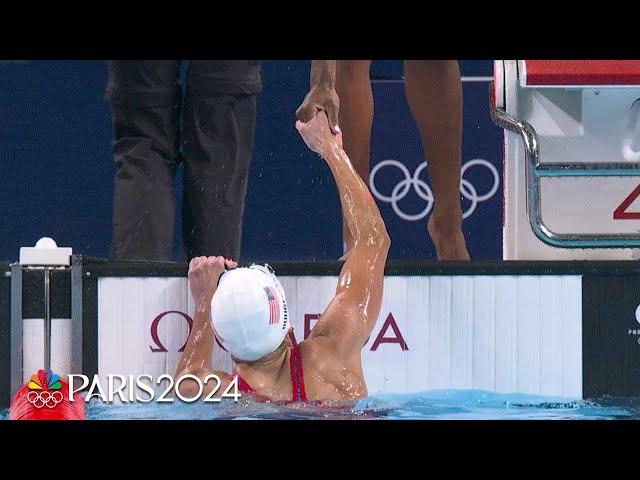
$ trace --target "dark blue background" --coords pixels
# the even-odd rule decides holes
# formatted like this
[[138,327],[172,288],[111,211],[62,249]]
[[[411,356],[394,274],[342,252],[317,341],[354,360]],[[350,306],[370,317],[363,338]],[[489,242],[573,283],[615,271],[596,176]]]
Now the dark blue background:
[[[107,77],[104,61],[29,61],[0,63],[0,220],[2,227],[0,238],[0,259],[15,260],[20,246],[32,245],[42,235],[52,236],[61,245],[73,247],[76,253],[107,257],[110,243],[114,168],[110,155],[111,127],[108,106],[102,97]],[[264,92],[259,96],[254,156],[250,174],[244,226],[243,258],[325,260],[336,259],[341,253],[341,222],[335,186],[326,165],[304,145],[294,128],[294,112],[307,91],[309,63],[305,61],[268,61],[263,66]],[[401,160],[412,172],[422,159],[419,141],[403,96],[401,82],[375,83],[376,111],[372,144],[372,165],[386,157]],[[489,122],[485,83],[465,83],[465,133],[463,145],[463,160],[480,157],[489,160],[501,170],[500,131]],[[472,258],[501,258],[501,189],[490,201],[479,204],[475,214],[464,222],[464,228]],[[391,258],[433,258],[432,247],[426,233],[426,221],[406,222],[396,217],[388,204],[379,203],[393,240]],[[492,75],[492,61],[462,61],[463,75]],[[371,70],[374,75],[401,76],[401,61],[377,61]],[[486,173],[470,171],[470,179],[481,193],[488,189],[481,186],[492,179]],[[421,209],[420,198],[407,196],[407,211]],[[176,194],[179,202],[181,175],[180,169],[176,179]],[[176,231],[176,258],[180,257],[178,227]]]

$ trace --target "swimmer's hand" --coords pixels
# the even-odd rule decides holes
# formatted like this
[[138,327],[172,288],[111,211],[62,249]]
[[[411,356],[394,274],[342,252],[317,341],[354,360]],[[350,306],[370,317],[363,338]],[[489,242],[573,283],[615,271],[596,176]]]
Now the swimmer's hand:
[[220,256],[203,257],[194,257],[190,262],[188,276],[190,289],[197,309],[203,309],[208,308],[217,287],[219,278],[225,270],[237,267],[237,263],[230,259],[226,259]]
[[342,149],[342,133],[335,134],[331,131],[326,113],[324,111],[320,111],[309,121],[305,123],[299,120],[296,123],[296,127],[308,147],[313,151],[321,155],[325,155],[330,151],[331,147]]
[[340,133],[338,117],[340,103],[339,98],[335,90],[332,86],[323,84],[316,84],[309,92],[296,112],[296,116],[298,120],[304,123],[310,122],[319,112],[324,111],[328,117],[330,131],[334,134]]

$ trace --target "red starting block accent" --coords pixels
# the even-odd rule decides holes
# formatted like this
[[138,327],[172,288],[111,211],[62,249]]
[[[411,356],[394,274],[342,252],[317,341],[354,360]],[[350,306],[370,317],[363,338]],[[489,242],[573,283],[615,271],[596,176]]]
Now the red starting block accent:
[[617,220],[636,220],[640,219],[640,212],[632,212],[626,211],[629,207],[640,195],[640,185],[638,185],[623,201],[613,212],[613,218]]
[[590,86],[640,86],[640,60],[522,60],[521,65],[520,80],[522,87],[542,87],[565,86],[571,87]]

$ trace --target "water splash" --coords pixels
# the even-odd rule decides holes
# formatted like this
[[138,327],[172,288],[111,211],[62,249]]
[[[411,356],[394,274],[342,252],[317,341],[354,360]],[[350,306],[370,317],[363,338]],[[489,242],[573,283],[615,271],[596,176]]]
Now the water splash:
[[[88,418],[97,420],[142,419],[236,419],[240,420],[257,419],[386,419],[425,419],[475,419],[479,420],[492,419],[621,419],[640,418],[640,399],[605,398],[596,400],[583,400],[520,394],[502,394],[478,390],[434,390],[408,394],[376,394],[351,404],[330,403],[282,405],[244,401],[235,402],[181,404],[133,404],[107,405],[97,401],[90,401],[87,408]],[[0,412],[0,419],[6,419],[7,410]]]

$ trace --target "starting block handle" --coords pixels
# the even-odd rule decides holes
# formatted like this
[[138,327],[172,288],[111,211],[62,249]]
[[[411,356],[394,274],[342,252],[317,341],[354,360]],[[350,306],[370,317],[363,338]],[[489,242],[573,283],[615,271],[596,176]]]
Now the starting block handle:
[[51,305],[50,288],[51,290],[50,272],[50,268],[45,268],[44,271],[44,345],[44,370],[47,371],[51,369]]
[[631,106],[624,138],[622,144],[622,155],[625,161],[632,162],[636,162],[640,161],[640,151],[634,151],[632,147],[634,138],[637,130],[640,118],[640,99],[636,99]]
[[[499,127],[519,134],[522,138],[525,152],[525,172],[527,188],[526,197],[526,205],[529,222],[533,232],[542,242],[551,246],[562,248],[640,248],[640,233],[626,234],[595,234],[573,233],[557,233],[550,229],[544,222],[542,215],[540,189],[540,178],[545,177],[572,177],[636,176],[640,177],[640,162],[597,162],[591,163],[579,162],[556,164],[542,164],[540,160],[538,135],[532,125],[525,121],[521,121],[496,105],[494,98],[494,84],[492,80],[489,84],[489,105],[491,120]],[[635,109],[640,108],[640,103]]]
[[[54,276],[62,271],[68,271],[71,278],[70,290],[62,289],[62,295],[70,294],[71,306],[71,339],[69,343],[71,347],[69,362],[70,366],[70,372],[56,372],[64,374],[74,372],[83,372],[83,275],[82,256],[72,256],[70,262],[71,266],[49,265],[28,266],[16,262],[10,265],[11,293],[9,355],[9,399],[23,384],[24,369],[23,328],[24,330],[23,305],[25,300],[29,303],[33,298],[33,292],[24,289],[23,284],[25,273],[37,271],[43,282],[43,304],[42,317],[44,322],[42,351],[43,355],[43,369],[47,370],[52,369],[52,323],[57,311],[52,306],[56,304],[53,297],[61,294],[60,285],[60,276]],[[52,290],[52,284],[59,285]]]

